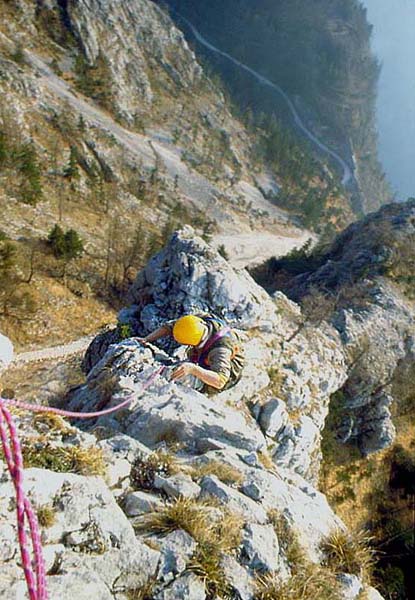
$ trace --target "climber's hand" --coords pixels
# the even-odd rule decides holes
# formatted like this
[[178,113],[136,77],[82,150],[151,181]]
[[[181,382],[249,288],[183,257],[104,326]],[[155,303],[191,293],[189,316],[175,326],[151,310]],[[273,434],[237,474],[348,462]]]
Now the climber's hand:
[[189,375],[194,375],[195,365],[195,364],[189,362],[185,362],[181,364],[172,372],[171,378],[173,381],[182,379]]

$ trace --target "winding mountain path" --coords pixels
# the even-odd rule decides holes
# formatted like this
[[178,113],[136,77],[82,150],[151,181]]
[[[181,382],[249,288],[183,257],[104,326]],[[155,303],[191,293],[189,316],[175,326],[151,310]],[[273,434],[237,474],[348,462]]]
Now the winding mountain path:
[[62,345],[45,348],[38,350],[21,353],[15,356],[11,364],[12,367],[16,366],[20,364],[37,362],[40,361],[64,358],[83,352],[89,346],[90,342],[94,339],[95,335],[89,335],[81,338],[75,341]]
[[332,157],[341,167],[343,171],[342,183],[345,187],[352,179],[352,172],[349,166],[344,159],[318,139],[306,126],[299,115],[291,99],[278,84],[274,83],[247,65],[239,61],[231,55],[221,50],[206,40],[190,21],[178,13],[176,13],[188,26],[199,43],[210,50],[224,57],[242,69],[249,73],[262,84],[275,90],[280,94],[287,104],[293,116],[295,122],[298,127],[309,140],[322,151]]

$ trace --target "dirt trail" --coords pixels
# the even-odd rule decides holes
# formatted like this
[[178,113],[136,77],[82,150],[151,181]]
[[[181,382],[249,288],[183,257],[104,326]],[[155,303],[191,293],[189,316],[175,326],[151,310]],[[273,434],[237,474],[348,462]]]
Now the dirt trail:
[[61,358],[65,358],[85,351],[89,344],[94,339],[95,335],[83,337],[77,340],[63,345],[46,348],[39,350],[31,351],[17,354],[10,365],[12,367],[18,366],[21,364],[37,362],[48,360],[52,360]]
[[266,232],[259,234],[251,234],[239,233],[220,235],[215,236],[213,240],[213,245],[217,248],[223,245],[229,257],[229,261],[234,267],[239,268],[247,267],[256,265],[272,257],[279,257],[285,255],[295,248],[300,248],[311,238],[315,240],[316,236],[306,231],[297,237],[287,237]]

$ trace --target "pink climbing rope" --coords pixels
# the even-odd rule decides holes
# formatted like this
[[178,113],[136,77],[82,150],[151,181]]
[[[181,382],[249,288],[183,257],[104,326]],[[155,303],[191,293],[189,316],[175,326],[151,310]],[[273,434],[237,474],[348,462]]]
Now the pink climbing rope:
[[[96,412],[82,413],[69,411],[22,402],[17,400],[0,398],[0,437],[7,466],[15,488],[18,531],[18,536],[22,561],[22,565],[27,585],[30,600],[48,600],[48,595],[46,581],[46,572],[37,517],[23,490],[23,460],[17,430],[12,417],[5,405],[9,404],[22,409],[37,412],[50,412],[62,416],[84,419],[95,418],[113,413],[125,407],[134,399],[132,394],[124,401],[113,407]],[[166,367],[162,366],[154,372],[144,384],[142,390],[146,390],[163,371]],[[31,563],[28,539],[25,527],[26,518],[28,523],[33,550],[35,574]]]
[[[7,465],[13,481],[16,493],[16,505],[18,529],[18,536],[24,573],[28,589],[30,600],[48,600],[46,585],[45,566],[43,557],[37,518],[30,503],[25,496],[23,489],[23,461],[16,428],[10,413],[5,407],[2,399],[0,399],[0,436]],[[36,577],[34,576],[30,558],[30,554],[25,526],[26,519],[28,520],[33,549]],[[9,445],[8,437],[10,437],[11,445]],[[9,436],[5,425],[7,425]]]

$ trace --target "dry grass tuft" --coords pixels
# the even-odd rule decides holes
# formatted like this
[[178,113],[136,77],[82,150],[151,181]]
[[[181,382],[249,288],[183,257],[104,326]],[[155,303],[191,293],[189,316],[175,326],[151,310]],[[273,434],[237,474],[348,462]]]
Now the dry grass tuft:
[[43,412],[35,414],[32,421],[34,428],[42,433],[42,426],[46,426],[51,432],[55,432],[64,435],[74,430],[66,423],[62,417],[52,412]]
[[186,531],[196,540],[204,539],[212,525],[210,515],[206,509],[206,505],[198,502],[193,499],[180,497],[175,501],[152,512],[144,515],[137,520],[135,526],[139,530],[143,530],[158,534],[166,535],[178,529],[182,529]]
[[23,444],[22,449],[23,459],[25,468],[30,468],[34,467],[51,470],[57,472],[69,472],[84,475],[104,475],[106,471],[105,463],[103,453],[100,449],[93,447],[82,448],[74,446],[61,447],[57,446],[53,446],[50,442],[40,439],[36,441],[31,440]]
[[154,579],[149,579],[146,583],[141,586],[137,588],[125,590],[125,594],[127,600],[153,600],[154,596],[154,591],[156,580]]
[[[177,529],[183,529],[196,541],[198,545],[195,553],[188,565],[188,569],[202,578],[205,583],[208,597],[227,597],[231,591],[221,566],[221,560],[223,553],[232,553],[240,546],[242,528],[244,523],[241,517],[223,507],[219,510],[214,503],[200,502],[193,499],[179,498],[172,503],[140,518],[136,527],[141,531],[145,530],[160,534],[166,534]],[[217,514],[213,515],[212,510],[217,511]]]
[[372,538],[364,531],[360,531],[352,533],[337,529],[330,534],[327,538],[323,540],[320,547],[325,556],[325,565],[336,573],[348,573],[356,575],[369,584],[374,566],[374,552],[370,545]]
[[42,505],[37,508],[36,512],[39,525],[45,528],[49,528],[53,526],[56,521],[56,513],[54,509],[51,505]]
[[275,471],[275,465],[269,452],[267,451],[259,451],[257,452],[259,460],[261,463],[265,468],[266,469],[270,471]]
[[341,595],[335,573],[330,569],[311,563],[306,555],[304,550],[299,542],[299,537],[295,530],[291,527],[284,515],[275,510],[271,510],[268,514],[269,519],[275,530],[280,546],[286,557],[293,576],[284,584],[274,575],[265,575],[257,579],[257,590],[254,600],[341,600]]
[[221,481],[229,485],[241,485],[243,481],[243,474],[236,468],[223,462],[215,460],[211,460],[208,462],[199,464],[191,467],[190,472],[192,477],[198,480],[208,475],[215,475]]
[[340,600],[343,598],[336,576],[329,570],[310,563],[307,567],[292,576],[287,582],[283,583],[274,575],[268,575],[262,576],[257,579],[257,590],[254,596],[255,600]]
[[303,548],[299,542],[299,537],[290,525],[285,517],[278,510],[272,510],[268,512],[268,517],[275,531],[281,548],[284,552],[290,567],[293,573],[296,573],[306,566],[308,561]]

